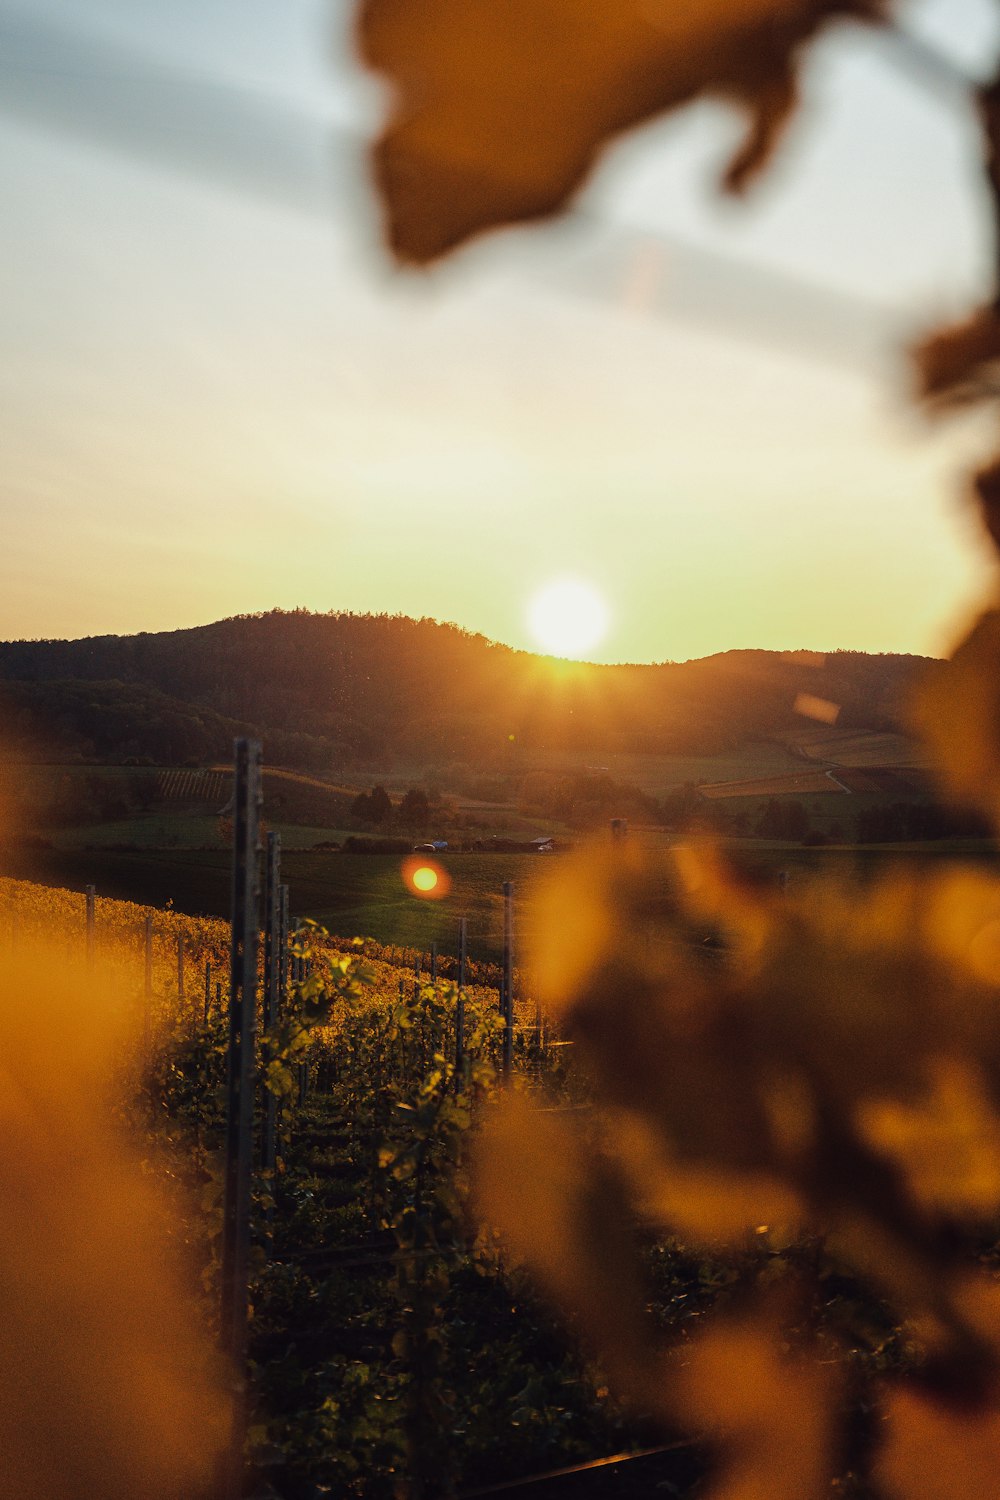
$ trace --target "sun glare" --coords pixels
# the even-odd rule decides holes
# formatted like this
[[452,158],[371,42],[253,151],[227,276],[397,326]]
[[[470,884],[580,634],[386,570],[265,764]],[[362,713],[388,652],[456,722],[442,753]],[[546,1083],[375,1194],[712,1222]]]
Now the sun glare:
[[609,613],[605,601],[591,585],[580,579],[568,577],[549,581],[531,600],[528,615],[530,628],[538,644],[549,654],[567,658],[582,658],[603,639],[608,629]]

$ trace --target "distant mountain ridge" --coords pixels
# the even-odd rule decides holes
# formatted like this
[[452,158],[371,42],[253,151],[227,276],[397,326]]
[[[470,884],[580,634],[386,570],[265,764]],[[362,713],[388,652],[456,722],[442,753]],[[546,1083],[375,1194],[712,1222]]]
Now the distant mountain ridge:
[[801,694],[838,705],[840,727],[891,730],[905,727],[905,703],[919,674],[940,665],[918,656],[736,650],[685,663],[610,666],[557,662],[493,642],[452,625],[397,616],[274,611],[177,631],[80,639],[0,643],[0,735],[7,755],[55,749],[94,759],[149,758],[160,763],[226,757],[235,733],[258,732],[271,761],[321,772],[393,758],[502,765],[515,745],[523,750],[710,754],[805,723],[795,708]]

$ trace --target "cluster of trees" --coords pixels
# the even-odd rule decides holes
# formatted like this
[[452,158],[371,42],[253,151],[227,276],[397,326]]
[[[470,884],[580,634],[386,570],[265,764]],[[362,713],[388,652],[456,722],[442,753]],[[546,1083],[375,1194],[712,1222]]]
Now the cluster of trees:
[[523,778],[517,796],[518,809],[525,815],[557,820],[581,829],[603,823],[612,817],[624,817],[647,822],[660,821],[660,808],[656,800],[630,784],[616,782],[609,774],[601,772],[562,773],[536,770]]
[[27,774],[19,767],[16,776],[10,768],[0,779],[0,787],[7,831],[16,835],[40,829],[78,826],[92,823],[122,821],[147,812],[158,796],[158,779],[154,772],[109,772],[59,771],[53,774],[46,768],[37,768],[36,774]]
[[976,814],[930,801],[898,801],[863,807],[853,816],[844,820],[814,819],[806,805],[796,798],[770,798],[755,815],[726,801],[711,802],[702,797],[696,785],[689,783],[665,797],[660,805],[663,824],[679,833],[702,827],[725,833],[798,843],[838,843],[853,838],[857,843],[908,842],[960,837],[986,838],[991,834],[986,820]]
[[375,785],[369,792],[360,794],[351,805],[351,816],[357,821],[367,827],[381,828],[390,823],[413,829],[423,828],[430,820],[434,809],[426,792],[418,787],[411,787],[405,792],[398,805],[394,805],[389,794],[382,785]]
[[988,821],[978,814],[933,803],[896,802],[886,806],[878,806],[860,811],[856,821],[856,834],[858,843],[905,842],[931,840],[941,838],[970,837],[985,838],[990,836],[991,830]]
[[757,820],[754,831],[760,838],[800,842],[811,832],[811,821],[807,810],[801,801],[770,798]]
[[3,753],[8,756],[36,755],[42,758],[109,760],[159,764],[201,764],[214,759],[231,757],[234,736],[251,732],[249,724],[226,718],[208,706],[193,706],[146,684],[62,679],[53,681],[0,683],[0,712],[3,724]]

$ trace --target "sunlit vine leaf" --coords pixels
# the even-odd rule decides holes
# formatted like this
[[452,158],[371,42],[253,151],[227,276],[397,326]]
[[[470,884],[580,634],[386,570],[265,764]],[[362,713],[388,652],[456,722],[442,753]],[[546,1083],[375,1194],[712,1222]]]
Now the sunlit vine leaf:
[[697,1340],[676,1383],[675,1400],[678,1414],[690,1427],[713,1441],[722,1454],[722,1470],[704,1500],[819,1500],[828,1495],[834,1462],[833,1400],[837,1379],[833,1368],[789,1354],[778,1325],[763,1314],[737,1322],[720,1322]]
[[996,459],[980,470],[973,478],[974,492],[979,505],[982,521],[994,547],[1000,552],[1000,459]]
[[929,747],[947,789],[954,798],[982,811],[996,824],[1000,811],[1000,610],[993,609],[983,614],[955,651],[951,660],[928,677],[922,687],[915,708],[915,721]]
[[749,114],[749,130],[725,177],[728,188],[740,191],[766,161],[796,101],[795,69],[800,49],[831,16],[847,13],[871,19],[883,10],[882,0],[621,0],[612,5],[593,0],[364,0],[360,13],[359,40],[366,61],[391,82],[394,96],[390,123],[376,149],[376,172],[387,211],[389,241],[398,259],[420,263],[432,260],[483,229],[550,214],[559,209],[587,175],[607,141],[626,129],[709,91],[736,102]]
[[928,337],[916,350],[919,392],[923,397],[944,405],[953,405],[998,393],[1000,372],[1000,319],[993,304],[979,309],[966,320],[937,331]]
[[991,1405],[966,1407],[944,1404],[918,1390],[899,1386],[888,1395],[885,1413],[885,1435],[877,1466],[878,1479],[888,1500],[993,1500],[1000,1496],[1000,1402],[996,1392]]
[[478,1155],[479,1201],[486,1221],[501,1232],[503,1247],[528,1266],[564,1310],[572,1314],[610,1376],[617,1394],[670,1421],[680,1421],[706,1439],[719,1457],[719,1473],[710,1500],[808,1500],[826,1494],[832,1466],[831,1398],[838,1379],[834,1371],[784,1349],[776,1308],[763,1307],[693,1338],[681,1366],[656,1347],[644,1320],[642,1284],[630,1224],[634,1222],[634,1202],[613,1164],[614,1129],[598,1145],[594,1134],[516,1094],[494,1107],[481,1137]]
[[[795,1317],[800,1275],[787,1263],[762,1303],[687,1340],[682,1359],[669,1359],[644,1321],[629,1223],[681,1231],[686,1242],[740,1250],[754,1235],[789,1246],[804,1234],[880,1288],[924,1355],[913,1379],[887,1385],[879,1479],[894,1500],[994,1495],[998,1386],[997,1289],[970,1269],[969,1249],[1000,1213],[1000,881],[971,869],[903,870],[868,886],[825,878],[783,893],[741,882],[709,848],[687,847],[660,859],[629,846],[587,851],[555,870],[536,911],[536,977],[591,1082],[595,1105],[585,1127],[516,1097],[495,1113],[480,1158],[481,1199],[489,1221],[579,1323],[622,1394],[705,1438],[719,1459],[711,1500],[804,1500],[826,1494],[836,1463],[843,1355]],[[709,932],[722,937],[722,953],[700,941]]]
[[662,1375],[644,1334],[643,1299],[634,1247],[628,1231],[629,1217],[621,1176],[568,1119],[533,1106],[524,1096],[514,1094],[491,1109],[478,1143],[478,1195],[484,1223],[500,1233],[505,1248],[528,1266],[562,1307],[580,1320],[583,1329],[606,1363],[620,1392],[655,1410],[664,1396]]
[[[931,1310],[957,1344],[972,1350],[980,1337],[947,1293],[961,1259],[962,1235],[988,1223],[1000,1206],[1000,1173],[996,1167],[1000,1086],[1000,882],[977,872],[903,870],[868,888],[828,878],[786,895],[741,884],[707,851],[687,848],[664,863],[637,853],[589,854],[561,868],[539,913],[539,980],[595,1084],[608,1149],[622,1162],[633,1199],[647,1215],[703,1241],[737,1238],[759,1222],[797,1224],[831,1235],[834,1247],[903,1308]],[[697,936],[723,930],[724,958],[705,950]]]

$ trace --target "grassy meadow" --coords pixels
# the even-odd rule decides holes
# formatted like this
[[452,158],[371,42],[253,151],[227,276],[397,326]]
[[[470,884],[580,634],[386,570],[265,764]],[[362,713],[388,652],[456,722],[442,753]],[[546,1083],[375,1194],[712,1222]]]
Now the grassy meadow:
[[[467,917],[470,956],[496,960],[502,951],[502,887],[505,880],[514,881],[520,917],[533,879],[544,863],[540,856],[520,854],[446,854],[440,861],[451,879],[450,894],[438,901],[416,899],[403,885],[400,857],[288,849],[283,850],[282,873],[289,886],[291,918],[311,917],[341,937],[367,936],[384,943],[428,949],[435,941],[443,951],[454,952],[459,916]],[[87,849],[34,849],[9,852],[3,870],[14,878],[80,890],[93,883],[101,895],[160,908],[169,905],[190,915],[227,917],[230,909],[230,862],[227,850],[178,849],[115,850],[98,847]]]

